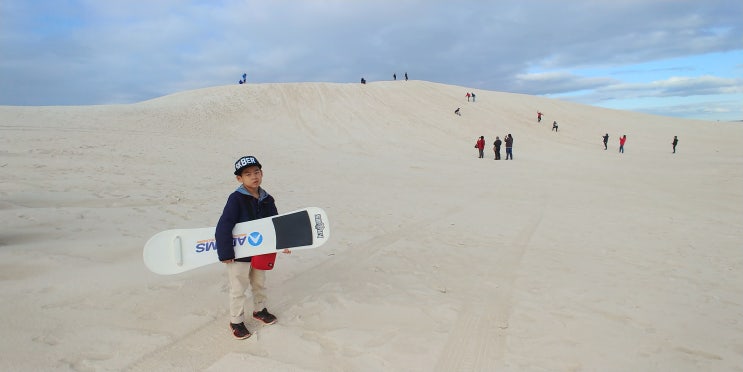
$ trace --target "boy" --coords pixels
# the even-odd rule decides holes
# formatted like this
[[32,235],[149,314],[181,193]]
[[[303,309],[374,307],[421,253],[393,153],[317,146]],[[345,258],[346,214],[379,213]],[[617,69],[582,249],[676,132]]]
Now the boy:
[[[253,317],[266,324],[272,324],[277,321],[276,317],[267,311],[265,305],[266,301],[265,288],[265,271],[251,267],[251,257],[235,259],[232,231],[235,224],[261,218],[273,216],[278,214],[274,198],[261,188],[263,174],[261,165],[254,156],[244,156],[234,163],[234,173],[240,185],[234,193],[230,194],[216,228],[215,237],[219,259],[226,264],[229,284],[231,327],[234,337],[238,339],[245,339],[251,336],[244,323],[245,302],[246,298],[245,292],[250,284],[255,309],[263,309],[259,311],[253,311]],[[291,253],[286,248],[283,253]]]

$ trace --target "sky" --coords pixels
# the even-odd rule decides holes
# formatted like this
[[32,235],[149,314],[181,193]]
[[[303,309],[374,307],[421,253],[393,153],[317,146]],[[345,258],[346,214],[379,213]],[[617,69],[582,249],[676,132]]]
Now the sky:
[[603,107],[685,118],[724,121],[743,121],[743,1],[737,0],[491,0],[201,0],[1,0],[0,5],[0,105],[85,105],[134,103],[186,90],[237,83],[245,72],[248,83],[319,82],[356,83],[363,77],[369,82],[400,78],[407,72],[410,78],[466,87],[472,91],[487,90],[545,96]]

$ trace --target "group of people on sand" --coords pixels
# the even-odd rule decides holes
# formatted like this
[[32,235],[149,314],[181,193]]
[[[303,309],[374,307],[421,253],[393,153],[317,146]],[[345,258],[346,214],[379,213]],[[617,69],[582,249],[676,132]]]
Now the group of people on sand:
[[[619,140],[619,153],[624,153],[624,146],[627,140],[627,136],[623,135]],[[609,136],[607,132],[602,138],[605,149],[606,151],[608,148],[608,142]],[[676,147],[678,143],[678,139],[675,135],[674,138],[671,144],[672,144],[673,153],[676,154]],[[537,111],[537,122],[540,123],[544,115],[541,111]],[[558,131],[558,125],[556,121],[553,121],[552,130],[556,132]]]
[[[404,74],[404,78],[406,82],[408,79],[408,75],[406,71]],[[396,80],[397,78],[397,77],[396,73],[393,73],[393,80]]]
[[[360,82],[362,84],[366,84],[367,81],[366,80],[364,77],[361,77]],[[408,81],[408,73],[406,72],[405,71],[404,76],[405,81]],[[393,80],[396,80],[397,78],[397,77],[396,73],[393,73]]]
[[[476,94],[473,92],[466,92],[466,97],[468,102],[475,102],[476,98]],[[455,109],[454,112],[456,115],[461,116],[461,107],[459,107]]]
[[[506,160],[513,160],[513,138],[510,133],[505,136],[503,141],[501,141],[500,137],[496,135],[496,139],[493,144],[493,150],[495,155],[494,160],[501,160],[501,147],[505,141]],[[480,136],[475,144],[475,148],[478,149],[479,158],[484,158],[485,139],[484,136]]]
[[[513,160],[513,137],[510,133],[505,136],[503,142],[498,135],[493,144],[494,160],[501,160],[501,147],[505,141],[506,160]],[[474,146],[478,151],[478,158],[484,158],[484,150],[486,141],[484,136],[480,136],[477,140]],[[619,140],[619,153],[624,153],[624,149],[627,139],[627,135],[622,135]],[[675,135],[671,143],[674,155],[676,152],[676,148],[678,144],[678,137]],[[608,146],[609,134],[607,133],[601,138],[603,139],[604,149],[607,150]],[[542,114],[540,112],[537,120],[540,120]],[[552,125],[556,127],[556,122]],[[459,114],[457,109],[455,113]]]
[[[627,136],[623,135],[619,140],[619,153],[624,153],[624,146],[627,140]],[[672,145],[672,153],[676,154],[676,148],[678,143],[678,139],[675,135],[671,143]],[[608,144],[609,136],[607,132],[603,137],[602,135],[603,143],[606,151],[608,148]]]
[[[541,111],[537,111],[537,122],[541,124],[542,116],[544,116],[544,115]],[[558,130],[558,123],[555,121],[553,121],[552,130],[553,131],[557,132]]]

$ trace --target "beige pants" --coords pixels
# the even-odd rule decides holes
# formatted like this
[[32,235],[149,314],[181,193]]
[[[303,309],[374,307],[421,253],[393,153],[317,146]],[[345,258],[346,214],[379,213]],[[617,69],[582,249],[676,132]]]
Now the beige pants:
[[253,311],[261,311],[265,306],[266,299],[265,290],[265,271],[252,268],[250,262],[233,262],[227,264],[229,287],[231,323],[239,323],[244,322],[244,316],[247,298],[245,294],[249,286],[251,290],[253,302]]

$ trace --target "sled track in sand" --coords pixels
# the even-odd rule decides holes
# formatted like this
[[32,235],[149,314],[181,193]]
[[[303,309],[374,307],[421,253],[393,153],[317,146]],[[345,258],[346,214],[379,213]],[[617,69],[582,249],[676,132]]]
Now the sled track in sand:
[[[248,323],[249,329],[256,329],[255,334],[249,339],[238,342],[231,337],[227,325],[227,313],[225,309],[224,315],[219,316],[177,340],[152,351],[127,367],[124,371],[156,371],[161,370],[200,371],[206,369],[229,352],[244,353],[250,348],[245,343],[256,343],[260,337],[260,325],[255,322]],[[359,243],[354,249],[368,253],[361,259],[357,255],[339,255],[311,269],[298,274],[282,284],[281,288],[277,288],[276,299],[287,298],[280,293],[296,291],[300,287],[321,286],[327,278],[313,274],[318,270],[325,272],[332,272],[337,268],[346,271],[354,267],[362,267],[382,252],[379,247],[388,246],[435,221],[436,217],[423,220],[414,221],[395,230],[373,236]],[[279,312],[294,303],[295,299],[277,301],[273,307]],[[447,215],[455,214],[463,209],[460,207],[454,207],[441,212]],[[167,361],[167,368],[162,368],[164,361]],[[431,216],[438,216],[433,212]]]
[[510,318],[512,309],[512,288],[517,277],[522,259],[528,247],[529,242],[540,224],[543,216],[540,211],[521,231],[515,238],[507,251],[501,255],[498,270],[502,281],[496,289],[492,297],[475,299],[471,302],[463,304],[459,317],[434,369],[435,372],[461,371],[493,371],[507,368],[503,363]]
[[[488,371],[505,368],[503,361],[512,307],[512,287],[517,277],[521,262],[531,239],[543,219],[541,212],[526,224],[499,258],[499,285],[492,296],[486,299],[479,298],[463,305],[459,316],[436,364],[434,371],[441,372],[458,370],[477,371]],[[163,361],[167,361],[167,370],[199,371],[207,368],[229,352],[246,353],[250,343],[258,343],[260,336],[260,326],[256,323],[248,325],[258,331],[248,340],[237,342],[230,337],[226,324],[226,310],[223,316],[219,316],[172,343],[163,346],[151,352],[124,370],[131,371],[150,371],[163,370]],[[410,222],[396,230],[373,236],[358,244],[354,249],[369,253],[361,259],[356,255],[340,255],[298,275],[283,283],[280,292],[291,292],[303,287],[324,284],[322,279],[313,274],[317,270],[332,272],[336,268],[362,267],[382,252],[379,247],[388,246],[433,222],[435,218]],[[274,307],[280,311],[291,305],[296,299],[277,301]],[[454,207],[442,212],[448,215],[456,214],[462,207]],[[287,298],[277,293],[277,298]]]

